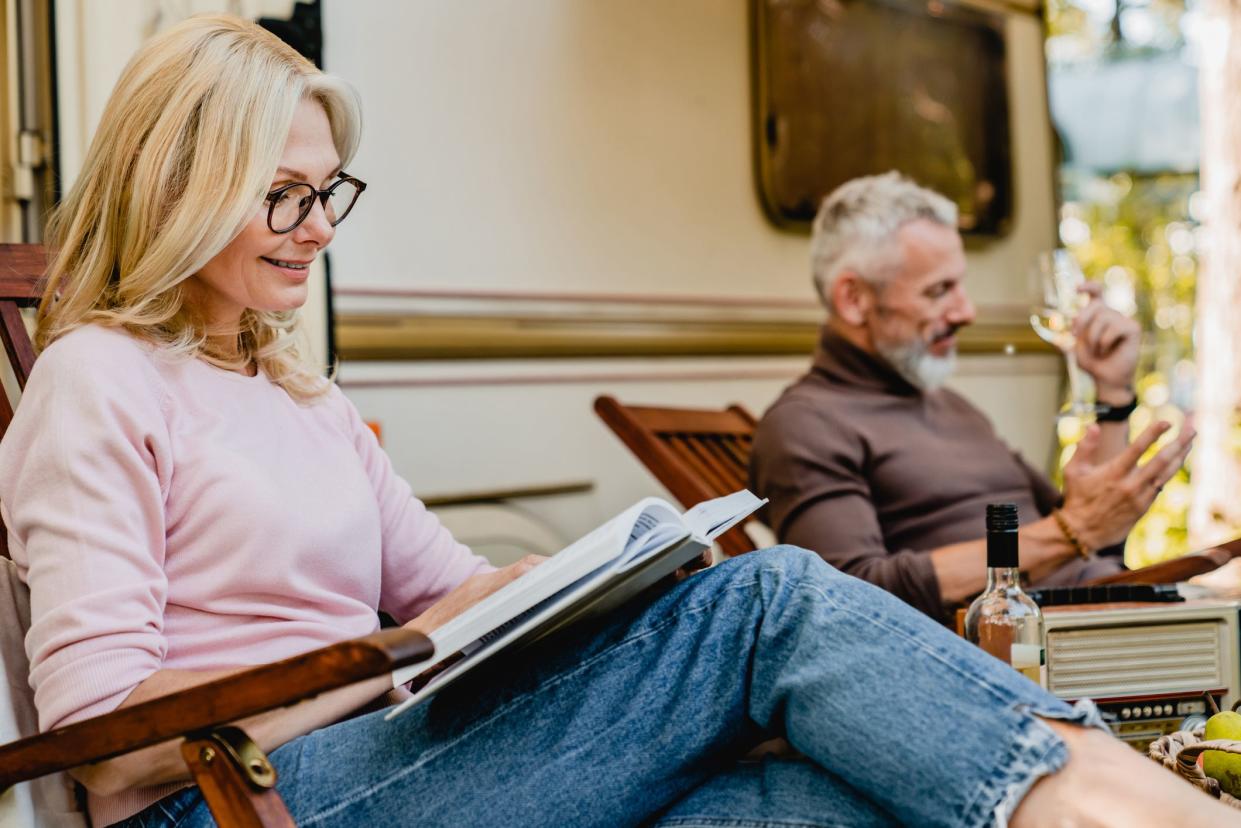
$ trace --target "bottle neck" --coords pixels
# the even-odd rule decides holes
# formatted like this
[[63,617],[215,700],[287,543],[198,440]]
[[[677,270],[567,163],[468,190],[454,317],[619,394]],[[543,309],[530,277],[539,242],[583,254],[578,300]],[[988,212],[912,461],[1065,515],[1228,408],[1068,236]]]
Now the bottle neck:
[[1018,567],[987,567],[987,591],[1012,588],[1020,588],[1020,573]]

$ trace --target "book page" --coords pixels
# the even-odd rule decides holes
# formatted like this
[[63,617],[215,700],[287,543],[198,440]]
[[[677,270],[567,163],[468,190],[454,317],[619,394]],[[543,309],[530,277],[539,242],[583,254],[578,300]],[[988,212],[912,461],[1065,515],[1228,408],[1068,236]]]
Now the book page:
[[[394,685],[403,684],[448,657],[465,650],[473,643],[501,624],[527,611],[612,561],[621,555],[638,519],[657,499],[650,498],[636,504],[497,591],[430,633],[429,637],[436,648],[432,660],[398,670],[394,674]],[[665,504],[665,508],[679,520],[679,516]]]
[[447,663],[445,668],[431,676],[423,687],[416,687],[413,695],[388,712],[384,718],[389,720],[451,683],[481,663],[510,645],[524,641],[529,642],[583,617],[612,609],[699,554],[706,547],[686,535],[683,539],[644,557],[633,566],[623,567],[608,565],[509,622],[494,634],[490,633],[467,648],[469,652],[459,659]]
[[[419,677],[414,695],[386,715],[391,718],[510,646],[520,646],[586,615],[608,611],[668,575],[709,547],[709,540],[745,517],[764,502],[745,490],[691,509],[688,514],[703,533],[694,535],[670,505],[656,498],[647,498],[430,635],[436,649],[433,659],[393,673],[396,685]],[[492,600],[554,564],[554,577],[540,578],[537,589],[528,588],[501,600]]]
[[624,548],[623,563],[630,564],[673,541],[689,535],[690,531],[683,523],[681,515],[664,501],[643,501],[647,504],[637,518]]
[[684,522],[694,534],[711,541],[766,503],[767,499],[759,499],[751,492],[743,489],[726,496],[702,502],[686,512],[683,517]]

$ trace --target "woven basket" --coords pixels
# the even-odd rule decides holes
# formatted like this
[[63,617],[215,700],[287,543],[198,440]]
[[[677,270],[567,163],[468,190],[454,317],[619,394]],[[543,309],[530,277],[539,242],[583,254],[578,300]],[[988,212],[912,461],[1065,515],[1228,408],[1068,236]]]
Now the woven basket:
[[1193,731],[1180,731],[1162,737],[1150,744],[1148,750],[1149,756],[1169,769],[1174,770],[1187,780],[1213,797],[1235,808],[1241,809],[1241,800],[1221,790],[1219,781],[1205,775],[1197,762],[1199,756],[1206,751],[1213,750],[1241,755],[1241,741],[1228,740],[1203,741],[1204,728],[1200,727]]

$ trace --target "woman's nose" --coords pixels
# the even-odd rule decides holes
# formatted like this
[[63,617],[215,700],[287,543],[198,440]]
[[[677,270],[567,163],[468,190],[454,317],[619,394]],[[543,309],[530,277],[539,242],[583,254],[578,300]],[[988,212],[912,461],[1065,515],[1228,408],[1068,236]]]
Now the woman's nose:
[[324,205],[320,199],[316,198],[310,212],[303,221],[294,231],[294,240],[298,242],[314,242],[321,248],[327,246],[334,237],[335,229],[329,220]]

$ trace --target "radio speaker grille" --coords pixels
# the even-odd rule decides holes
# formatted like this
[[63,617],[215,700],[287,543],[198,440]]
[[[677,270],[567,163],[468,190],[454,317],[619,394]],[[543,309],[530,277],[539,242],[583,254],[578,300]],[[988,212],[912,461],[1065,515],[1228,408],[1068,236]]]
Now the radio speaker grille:
[[1225,624],[1211,622],[1065,630],[1050,630],[1047,635],[1048,679],[1050,691],[1059,697],[1071,699],[1121,697],[1146,694],[1168,693],[1226,687],[1224,647],[1226,633]]

